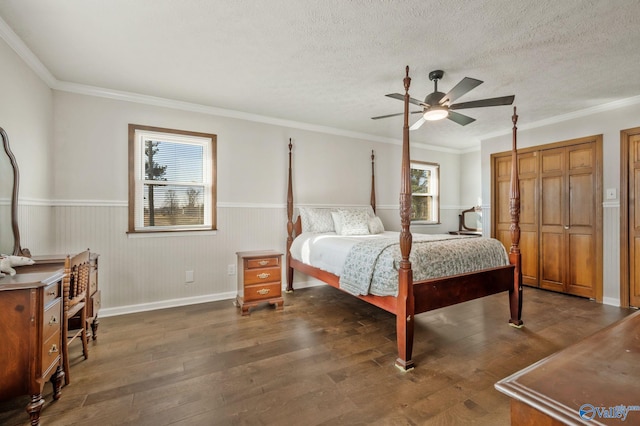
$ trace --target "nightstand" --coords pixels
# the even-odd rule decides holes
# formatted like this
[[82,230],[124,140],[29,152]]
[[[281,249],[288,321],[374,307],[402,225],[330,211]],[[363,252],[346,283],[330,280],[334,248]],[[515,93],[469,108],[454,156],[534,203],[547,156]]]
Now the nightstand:
[[267,302],[275,306],[276,310],[283,309],[283,300],[281,292],[282,285],[281,281],[282,253],[271,250],[263,251],[251,251],[237,252],[238,295],[236,300],[242,315],[249,315],[249,308]]

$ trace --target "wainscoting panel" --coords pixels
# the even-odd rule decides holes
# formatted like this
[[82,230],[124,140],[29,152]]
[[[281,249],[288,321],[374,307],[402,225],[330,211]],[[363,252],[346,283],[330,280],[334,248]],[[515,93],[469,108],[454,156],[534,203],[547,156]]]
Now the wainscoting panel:
[[[102,307],[105,312],[120,313],[139,311],[199,302],[234,298],[236,293],[236,275],[228,275],[228,265],[236,265],[236,251],[260,249],[272,249],[284,251],[286,238],[286,212],[284,207],[265,208],[247,207],[218,207],[218,228],[216,232],[197,235],[156,234],[152,236],[126,235],[128,211],[126,206],[55,206],[54,210],[56,253],[74,253],[88,248],[100,254],[99,263],[99,286],[102,292]],[[193,271],[195,282],[185,283],[186,271]]]

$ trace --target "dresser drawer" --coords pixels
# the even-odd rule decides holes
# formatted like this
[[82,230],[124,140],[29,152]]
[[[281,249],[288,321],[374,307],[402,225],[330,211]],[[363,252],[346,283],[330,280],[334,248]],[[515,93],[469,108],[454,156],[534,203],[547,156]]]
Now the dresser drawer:
[[55,300],[61,296],[61,288],[60,283],[56,282],[51,284],[50,284],[44,288],[44,305],[45,307]]
[[254,300],[269,299],[281,296],[281,282],[275,283],[268,283],[261,285],[256,285],[246,286],[244,289],[244,294],[245,300]]
[[59,362],[61,355],[61,332],[59,328],[49,339],[45,340],[44,344],[42,347],[42,369],[41,371],[44,378],[51,373],[51,369]]
[[46,307],[43,318],[43,340],[46,341],[57,331],[59,332],[61,329],[62,320],[61,315],[61,305],[62,301],[59,297],[55,302]]
[[260,283],[265,283],[277,281],[281,281],[281,270],[278,266],[277,268],[260,268],[248,270],[244,271],[244,282],[245,286]]
[[245,269],[251,269],[280,266],[280,256],[276,257],[257,258],[249,259],[245,259]]

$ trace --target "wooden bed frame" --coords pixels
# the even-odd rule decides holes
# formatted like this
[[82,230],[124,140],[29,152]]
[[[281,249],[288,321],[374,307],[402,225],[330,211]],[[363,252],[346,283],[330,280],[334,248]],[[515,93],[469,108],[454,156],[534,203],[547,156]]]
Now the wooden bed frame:
[[[410,177],[409,114],[409,88],[410,84],[409,67],[407,66],[404,81],[404,116],[400,200],[400,214],[401,222],[400,243],[401,259],[399,271],[399,288],[397,297],[368,295],[356,296],[365,301],[396,315],[396,324],[398,356],[395,365],[405,371],[414,367],[412,355],[414,332],[414,315],[421,313],[505,291],[509,292],[510,317],[509,324],[518,328],[524,326],[521,319],[522,303],[522,290],[521,255],[519,247],[520,231],[519,225],[520,197],[516,154],[517,150],[517,117],[515,106],[512,118],[513,128],[512,160],[510,198],[510,211],[511,219],[510,234],[512,242],[509,252],[510,265],[503,267],[482,270],[471,273],[414,282],[409,258],[412,244],[412,235],[410,231],[411,190]],[[293,275],[295,270],[320,280],[339,289],[339,277],[333,274],[305,264],[292,258],[289,250],[295,236],[301,234],[301,221],[300,216],[294,223],[293,215],[292,166],[292,144],[290,140],[289,147],[288,190],[287,203],[287,292],[293,292]],[[372,169],[372,185],[371,202],[375,212],[374,178]]]

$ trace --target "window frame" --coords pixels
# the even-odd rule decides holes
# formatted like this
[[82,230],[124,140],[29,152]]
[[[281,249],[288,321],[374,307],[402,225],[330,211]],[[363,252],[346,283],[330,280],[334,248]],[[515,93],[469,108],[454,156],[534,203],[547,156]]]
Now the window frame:
[[433,188],[429,188],[434,192],[426,193],[416,193],[412,192],[411,194],[412,206],[414,197],[421,197],[432,196],[432,219],[410,219],[411,224],[427,224],[431,225],[440,224],[440,177],[440,165],[437,163],[428,162],[411,160],[409,169],[430,170],[435,174],[435,183],[432,183]]
[[[217,145],[217,135],[213,134],[172,129],[133,124],[128,125],[128,142],[129,160],[128,164],[129,186],[128,213],[128,234],[172,233],[181,232],[193,232],[214,231],[218,228],[216,222],[217,214],[217,202],[216,198],[217,190],[217,163],[216,159]],[[203,196],[205,216],[204,225],[161,226],[145,227],[142,219],[137,216],[137,208],[140,203],[144,203],[144,179],[143,172],[144,147],[142,141],[144,135],[155,134],[160,139],[164,138],[169,142],[202,145],[210,144],[204,152],[203,165],[203,182],[206,192]],[[139,208],[144,210],[144,205]]]

